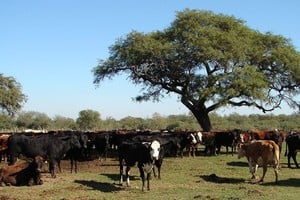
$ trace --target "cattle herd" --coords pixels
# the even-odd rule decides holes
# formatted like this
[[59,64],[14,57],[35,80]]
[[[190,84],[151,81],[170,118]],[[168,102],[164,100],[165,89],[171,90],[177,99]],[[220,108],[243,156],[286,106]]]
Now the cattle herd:
[[280,158],[282,146],[285,142],[287,146],[285,154],[288,161],[288,167],[291,167],[290,159],[292,158],[297,168],[299,168],[296,158],[297,150],[300,150],[300,132],[296,131],[280,131],[276,130],[268,131],[257,130],[243,131],[237,130],[215,131],[210,132],[190,131],[131,131],[125,130],[103,131],[88,132],[76,131],[49,131],[46,133],[35,133],[31,132],[0,134],[0,161],[8,164],[0,169],[0,182],[2,186],[9,185],[17,186],[26,185],[39,185],[43,184],[41,177],[41,169],[43,164],[47,161],[50,173],[52,178],[56,178],[56,165],[58,171],[62,171],[60,164],[62,159],[70,159],[71,171],[77,173],[77,161],[81,160],[90,160],[98,158],[105,159],[109,154],[118,158],[120,169],[120,184],[123,184],[123,177],[125,174],[126,185],[130,186],[129,176],[130,170],[133,166],[137,166],[139,171],[142,182],[142,190],[150,190],[150,176],[152,172],[156,178],[161,178],[161,168],[165,157],[197,156],[199,153],[199,145],[203,146],[203,155],[219,155],[222,147],[226,147],[226,154],[230,153],[228,147],[232,155],[237,152],[238,158],[246,157],[252,177],[256,181],[256,171],[259,165],[263,167],[263,176],[256,182],[262,182],[266,173],[268,165],[273,165],[275,174],[275,182],[278,182],[278,171],[280,167]]

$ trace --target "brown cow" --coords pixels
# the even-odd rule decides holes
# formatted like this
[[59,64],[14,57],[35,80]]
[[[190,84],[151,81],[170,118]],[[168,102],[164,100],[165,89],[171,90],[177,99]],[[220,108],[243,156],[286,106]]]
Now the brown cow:
[[204,151],[205,155],[216,155],[215,140],[215,132],[202,132],[202,142],[205,146],[205,147]]
[[15,165],[6,166],[1,169],[0,170],[0,182],[2,186],[8,185],[9,187],[10,185],[17,186],[25,186],[25,185],[29,186],[36,185],[40,185],[44,183],[41,179],[41,171],[43,162],[43,158],[40,156],[36,156],[34,160],[19,163],[13,164]]
[[256,179],[255,173],[256,173],[258,166],[262,166],[263,168],[263,174],[261,178],[258,182],[263,182],[267,169],[267,168],[269,164],[273,166],[274,167],[275,177],[275,183],[279,182],[278,181],[278,174],[280,162],[279,157],[279,148],[277,144],[273,141],[271,140],[254,140],[250,142],[245,144],[241,144],[241,145],[238,151],[238,158],[244,157],[245,156],[247,158],[250,172],[252,175],[252,179]]
[[281,153],[282,146],[283,140],[284,142],[284,137],[281,131],[280,133],[276,128],[275,130],[252,130],[248,132],[251,134],[252,140],[271,140],[275,142],[279,147]]

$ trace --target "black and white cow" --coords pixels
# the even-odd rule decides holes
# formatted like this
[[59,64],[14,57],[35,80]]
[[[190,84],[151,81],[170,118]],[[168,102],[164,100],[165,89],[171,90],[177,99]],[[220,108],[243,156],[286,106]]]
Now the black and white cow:
[[125,163],[126,169],[125,177],[126,177],[127,186],[130,186],[130,182],[129,178],[130,168],[136,165],[136,162],[139,169],[141,180],[142,178],[142,191],[144,191],[145,183],[145,174],[146,172],[147,180],[147,190],[150,190],[150,177],[153,167],[154,162],[159,159],[160,143],[156,140],[155,140],[150,143],[151,142],[143,142],[127,141],[123,141],[120,145],[118,149],[119,154],[120,176],[120,184],[123,184],[123,163]]

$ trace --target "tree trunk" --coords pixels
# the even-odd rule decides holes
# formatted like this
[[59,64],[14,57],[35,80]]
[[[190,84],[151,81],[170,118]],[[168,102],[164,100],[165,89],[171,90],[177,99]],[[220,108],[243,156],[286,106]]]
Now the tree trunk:
[[205,111],[200,111],[200,109],[195,109],[191,110],[191,111],[197,120],[203,130],[203,131],[209,132],[212,128],[211,124],[210,119],[207,112]]
[[182,95],[181,101],[193,114],[201,127],[205,132],[209,132],[212,128],[209,116],[206,108],[204,104],[198,103],[195,104],[193,103],[183,96]]

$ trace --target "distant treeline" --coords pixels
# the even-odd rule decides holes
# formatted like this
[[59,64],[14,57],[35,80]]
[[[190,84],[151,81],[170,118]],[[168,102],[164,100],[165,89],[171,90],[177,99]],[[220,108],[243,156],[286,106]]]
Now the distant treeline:
[[[84,110],[79,113],[79,117],[75,120],[71,118],[61,117],[63,116],[57,116],[53,118],[48,117],[46,114],[37,112],[24,112],[13,118],[6,115],[0,115],[0,131],[20,131],[28,129],[41,130],[63,130],[67,129],[80,130],[108,130],[125,129],[130,130],[134,129],[145,130],[174,130],[178,129],[185,130],[202,130],[192,114],[163,116],[157,113],[153,114],[151,118],[126,117],[119,120],[112,118],[101,119],[100,115],[97,111],[89,110]],[[285,114],[277,115],[270,114],[262,115],[257,114],[247,115],[240,115],[236,113],[224,116],[214,113],[210,114],[210,116],[214,130],[239,129],[245,130],[256,129],[261,129],[268,130],[272,129],[285,130],[300,130],[300,114],[283,115]]]

